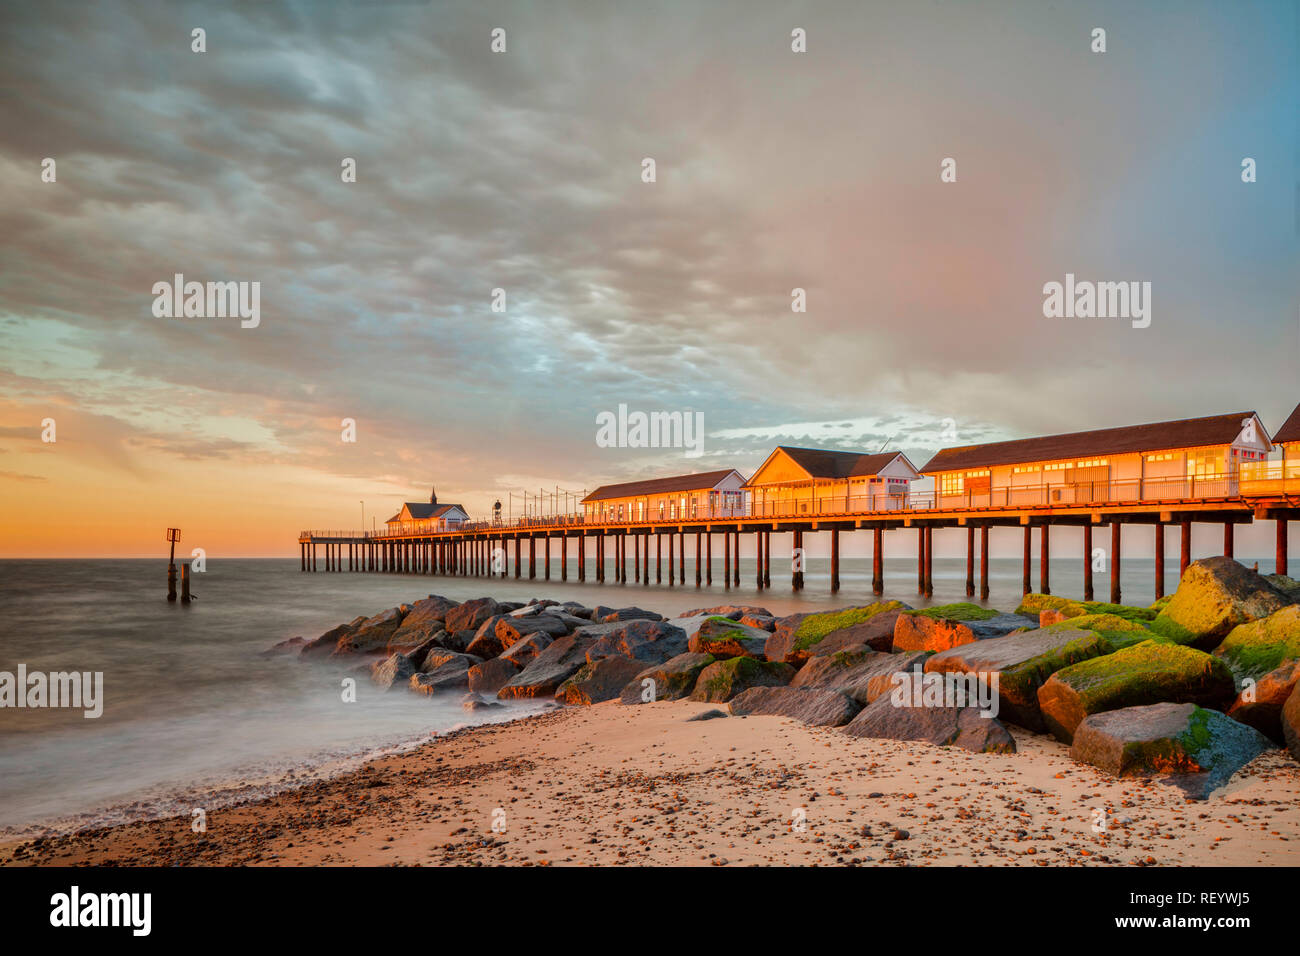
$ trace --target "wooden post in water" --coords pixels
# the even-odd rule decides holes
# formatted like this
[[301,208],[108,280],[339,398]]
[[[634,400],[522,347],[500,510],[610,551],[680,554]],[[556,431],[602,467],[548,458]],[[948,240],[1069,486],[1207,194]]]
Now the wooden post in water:
[[765,537],[764,531],[760,530],[756,532],[756,581],[757,589],[762,590],[764,585]]
[[695,550],[695,585],[698,589],[702,583],[702,562],[701,558],[702,540],[702,533],[697,531],[696,535]]
[[763,571],[764,589],[770,589],[771,585],[771,530],[763,530],[764,547],[763,562],[764,569]]
[[1030,573],[1031,555],[1031,525],[1025,524],[1023,531],[1023,579],[1022,583],[1023,589],[1023,593],[1027,594],[1031,592],[1031,577]]
[[1154,582],[1155,598],[1158,600],[1164,596],[1165,585],[1164,564],[1164,524],[1158,521],[1155,527],[1154,560],[1155,564],[1154,573],[1155,577]]
[[723,577],[725,589],[729,590],[731,586],[731,555],[730,532],[724,530],[723,535],[724,557],[724,570]]
[[705,536],[706,540],[705,545],[706,554],[705,559],[705,574],[707,586],[712,586],[712,533],[710,530]]
[[918,594],[923,596],[925,592],[925,559],[926,539],[924,526],[917,526],[918,535],[917,550],[917,574]]
[[1040,591],[1044,594],[1050,594],[1050,523],[1045,521],[1040,530]]
[[1224,536],[1223,555],[1230,558],[1234,557],[1234,525],[1230,522],[1224,522]]
[[1084,601],[1093,601],[1094,590],[1092,556],[1092,530],[1091,519],[1088,523],[1083,526],[1083,567]]
[[190,582],[190,563],[182,563],[181,568],[181,603],[187,604],[191,603]]
[[166,532],[166,539],[169,543],[168,586],[167,600],[174,603],[177,599],[176,586],[176,569],[174,560],[175,552],[175,543],[180,540],[181,532],[179,528],[168,528]]
[[982,601],[987,601],[990,593],[989,574],[989,537],[990,527],[985,524],[980,527],[980,547],[981,551],[980,562],[980,596]]
[[656,584],[662,583],[662,532],[657,530],[654,533],[656,549],[656,563],[655,580]]
[[1114,520],[1111,525],[1110,586],[1110,602],[1114,604],[1121,604],[1121,585],[1120,581],[1121,569],[1121,531],[1122,525],[1120,521]]
[[883,528],[876,526],[873,530],[872,584],[872,590],[875,595],[881,595],[883,591]]
[[968,525],[967,530],[966,580],[966,595],[972,598],[975,594],[974,567],[975,531],[975,525]]
[[686,565],[686,545],[685,532],[684,530],[678,534],[679,578],[679,583],[684,587],[687,580],[685,575]]
[[733,570],[732,568],[733,580],[733,585],[738,589],[740,585],[741,542],[741,536],[739,527],[733,536],[734,553]]
[[1179,578],[1180,582],[1188,567],[1191,561],[1191,524],[1190,520],[1184,519],[1181,523],[1180,550],[1180,565]]
[[925,533],[926,540],[925,557],[925,596],[928,598],[933,596],[933,556],[934,552],[933,541],[933,526],[926,526]]
[[1280,516],[1276,520],[1275,557],[1276,574],[1287,575],[1288,571],[1288,519]]
[[797,591],[801,590],[803,586],[803,573],[800,569],[804,561],[802,530],[794,530],[793,535],[792,574],[792,590]]
[[840,558],[839,549],[839,528],[832,528],[831,533],[831,593],[837,593],[840,588],[840,578],[839,569]]

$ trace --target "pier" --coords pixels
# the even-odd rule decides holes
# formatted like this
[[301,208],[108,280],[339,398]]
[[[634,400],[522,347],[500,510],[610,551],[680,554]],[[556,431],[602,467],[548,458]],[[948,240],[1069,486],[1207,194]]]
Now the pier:
[[[1120,568],[1125,526],[1145,526],[1154,529],[1156,597],[1165,595],[1164,560],[1167,530],[1178,535],[1180,576],[1192,560],[1192,525],[1211,524],[1223,527],[1223,555],[1233,556],[1235,526],[1261,520],[1276,523],[1275,572],[1288,573],[1287,523],[1300,518],[1300,469],[1255,470],[1256,477],[1217,477],[1155,488],[1120,483],[1092,487],[1094,500],[1065,504],[1044,500],[1025,502],[1024,489],[986,488],[954,504],[952,494],[913,493],[902,506],[877,511],[847,510],[844,496],[797,503],[767,502],[761,507],[728,508],[726,515],[694,514],[667,519],[602,520],[584,512],[464,524],[452,530],[433,531],[414,525],[377,531],[303,531],[299,537],[302,571],[390,573],[536,579],[539,550],[549,578],[553,543],[559,549],[561,581],[570,579],[569,555],[576,558],[576,580],[587,581],[589,547],[593,548],[595,581],[650,586],[652,552],[654,584],[694,588],[715,587],[716,550],[721,549],[721,584],[724,589],[741,586],[741,541],[752,540],[756,558],[755,589],[771,588],[772,535],[790,535],[792,554],[800,554],[808,535],[826,535],[830,553],[830,591],[839,592],[840,551],[845,535],[859,531],[872,535],[872,593],[882,594],[887,531],[917,535],[917,593],[928,597],[933,591],[932,568],[936,537],[946,533],[965,540],[967,596],[987,599],[989,592],[989,538],[994,529],[1019,529],[1022,539],[1023,593],[1032,591],[1034,543],[1038,545],[1038,591],[1051,594],[1049,574],[1052,527],[1083,528],[1084,600],[1094,600],[1093,548],[1106,541],[1110,603],[1121,603]],[[791,562],[791,589],[804,587],[803,563]],[[691,582],[685,574],[688,544],[696,559]]]

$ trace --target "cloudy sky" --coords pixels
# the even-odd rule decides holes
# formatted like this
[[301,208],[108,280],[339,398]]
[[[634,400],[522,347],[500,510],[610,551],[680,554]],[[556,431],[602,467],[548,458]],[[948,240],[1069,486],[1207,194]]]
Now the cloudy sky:
[[[355,528],[429,492],[483,514],[494,498],[532,488],[590,489],[603,482],[733,465],[748,474],[776,443],[874,450],[888,441],[922,465],[952,418],[961,443],[1254,409],[1275,429],[1300,398],[1300,31],[1296,2],[738,3],[477,3],[5,3],[0,18],[0,555],[158,554],[168,524],[216,554],[295,554],[299,528]],[[1044,318],[1042,286],[1065,277],[1152,282],[1152,322]],[[597,446],[595,416],[622,403],[635,410],[703,412],[705,455]],[[178,273],[189,279],[261,282],[261,325],[242,329],[237,319],[154,317],[152,286]],[[792,288],[807,290],[807,313],[791,312]],[[790,51],[792,29],[807,30],[807,53]],[[1090,52],[1092,28],[1106,29],[1106,53]],[[956,159],[957,182],[939,181],[943,158]],[[1241,182],[1242,158],[1256,160],[1258,182]],[[356,419],[357,442],[341,441],[341,419]],[[193,28],[206,30],[206,53],[191,51]],[[340,177],[344,157],[357,160],[357,182]],[[506,290],[506,312],[491,311],[493,288]],[[490,50],[493,29],[505,29],[506,52]],[[57,441],[41,441],[43,419],[55,419]],[[44,158],[56,160],[56,182],[41,181]],[[656,182],[641,181],[644,158],[656,160]]]

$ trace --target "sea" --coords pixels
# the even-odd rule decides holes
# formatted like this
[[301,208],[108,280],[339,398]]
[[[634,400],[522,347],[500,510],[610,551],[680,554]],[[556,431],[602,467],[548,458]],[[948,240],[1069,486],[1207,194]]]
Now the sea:
[[[81,710],[0,708],[0,835],[56,832],[217,807],[346,770],[373,756],[413,746],[431,736],[479,723],[527,718],[545,707],[541,702],[512,702],[501,711],[464,712],[459,691],[433,697],[379,689],[363,678],[356,680],[355,700],[344,700],[343,673],[335,664],[261,653],[294,635],[312,639],[338,624],[437,593],[456,600],[486,596],[520,603],[539,598],[614,606],[636,605],[668,615],[726,603],[759,605],[778,615],[870,603],[870,559],[841,560],[841,591],[829,593],[829,560],[808,560],[803,591],[791,590],[789,564],[772,559],[772,588],[756,591],[754,560],[742,558],[740,587],[723,588],[720,558],[714,557],[714,586],[695,588],[693,555],[688,555],[686,585],[618,583],[595,583],[592,563],[585,583],[578,583],[573,560],[563,583],[557,558],[546,581],[540,563],[535,580],[370,573],[302,573],[298,559],[208,559],[206,571],[194,574],[193,604],[167,602],[165,560],[0,560],[0,672],[95,672],[103,674],[103,715],[88,719]],[[916,607],[965,600],[965,559],[934,559],[934,594],[928,601],[917,594],[915,559],[886,560],[884,600],[897,599]],[[990,559],[990,607],[1013,611],[1022,596],[1020,560]],[[1148,604],[1154,599],[1153,561],[1126,558],[1121,570],[1124,603]],[[1053,593],[1082,598],[1081,559],[1053,559],[1049,568]],[[1097,574],[1096,597],[1108,599],[1109,576]],[[1166,567],[1167,586],[1174,588],[1178,572],[1176,559]]]

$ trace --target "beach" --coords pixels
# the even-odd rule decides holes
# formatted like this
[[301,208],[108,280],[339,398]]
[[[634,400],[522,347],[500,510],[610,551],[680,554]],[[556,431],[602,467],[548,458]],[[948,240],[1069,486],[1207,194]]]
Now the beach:
[[[1249,763],[1208,801],[1191,802],[1175,787],[1138,778],[1117,779],[1068,759],[1066,748],[1047,737],[1016,730],[1016,754],[982,754],[920,743],[863,739],[777,717],[722,717],[701,722],[687,719],[715,707],[685,700],[633,707],[610,701],[586,708],[566,708],[517,721],[444,733],[403,754],[379,758],[354,771],[208,814],[206,832],[193,832],[190,814],[0,846],[0,863],[7,865],[785,865],[1258,866],[1300,863],[1300,764],[1273,750]],[[1105,830],[1094,832],[1098,808],[1105,812]]]

